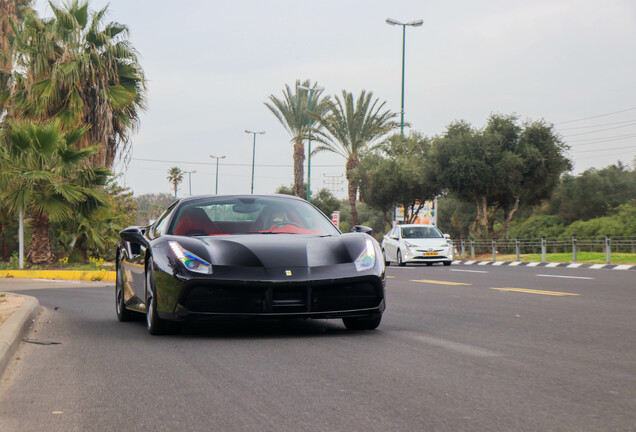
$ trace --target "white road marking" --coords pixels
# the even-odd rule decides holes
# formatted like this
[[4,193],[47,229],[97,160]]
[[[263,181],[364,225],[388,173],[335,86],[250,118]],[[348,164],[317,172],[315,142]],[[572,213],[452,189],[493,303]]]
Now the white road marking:
[[499,356],[502,354],[471,345],[449,341],[447,340],[436,338],[408,331],[398,331],[397,333],[399,336],[427,344],[439,347],[462,354],[477,357],[494,357]]
[[573,279],[577,279],[594,280],[594,278],[592,277],[586,277],[572,276],[558,275],[538,274],[535,276],[542,277],[562,278]]
[[495,266],[500,266],[504,264],[506,262],[502,261],[496,261],[495,263],[494,261],[492,265]]
[[457,272],[462,272],[479,273],[488,273],[488,271],[470,270],[455,269],[451,269],[450,271]]
[[558,263],[548,263],[546,266],[546,267],[553,268],[558,266],[560,264]]
[[592,269],[600,269],[604,268],[605,265],[603,264],[595,264],[590,267]]
[[618,265],[613,269],[616,270],[628,270],[632,268],[634,266],[632,265]]
[[566,268],[578,268],[583,264],[579,263],[573,263],[569,264]]
[[514,262],[512,262],[508,265],[511,266],[518,266],[523,262],[516,261]]
[[527,267],[535,267],[539,265],[541,263],[537,262],[531,262],[527,264]]

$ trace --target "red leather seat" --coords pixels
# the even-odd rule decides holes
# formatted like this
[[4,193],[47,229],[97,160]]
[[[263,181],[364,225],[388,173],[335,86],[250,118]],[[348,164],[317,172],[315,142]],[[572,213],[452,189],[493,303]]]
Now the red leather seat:
[[183,235],[187,236],[198,235],[212,235],[219,234],[220,232],[217,226],[210,219],[204,210],[194,206],[193,208],[187,209],[181,216],[174,231],[174,235]]

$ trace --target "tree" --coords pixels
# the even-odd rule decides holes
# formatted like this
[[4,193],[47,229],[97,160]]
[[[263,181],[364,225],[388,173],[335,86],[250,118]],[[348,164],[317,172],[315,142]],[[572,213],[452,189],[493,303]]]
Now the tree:
[[13,68],[12,57],[13,59],[13,50],[10,42],[10,38],[13,33],[12,25],[16,20],[21,20],[25,13],[31,11],[30,6],[33,0],[0,0],[0,119],[3,115],[5,105],[10,93],[9,88],[9,83]]
[[130,189],[121,186],[111,177],[106,187],[107,197],[107,205],[95,207],[81,206],[69,217],[59,222],[53,224],[53,232],[58,244],[69,256],[69,262],[87,262],[89,255],[98,258],[113,260],[116,243],[119,239],[119,231],[133,224],[137,209]]
[[[328,107],[328,97],[322,97],[323,90],[315,83],[311,85],[309,79],[301,83],[297,79],[293,90],[288,84],[283,91],[283,100],[273,95],[268,96],[270,101],[264,103],[276,117],[290,135],[293,146],[294,194],[299,197],[306,197],[303,194],[304,168],[303,164],[305,159],[304,140],[310,134],[315,135],[321,128],[322,118]],[[305,90],[298,90],[299,85],[312,89],[312,97],[311,114],[309,108],[309,92]],[[312,120],[310,129],[310,119]]]
[[375,152],[366,154],[362,159],[357,169],[351,173],[359,184],[361,201],[381,211],[387,224],[391,227],[394,207],[398,205],[405,209],[405,222],[410,223],[415,221],[426,200],[431,200],[441,193],[441,187],[431,179],[428,157],[430,151],[431,141],[417,133],[412,133],[407,137],[402,137],[398,134],[390,137],[389,141],[377,147]]
[[[340,208],[340,202],[327,188],[323,188],[311,195],[311,203],[329,217],[330,217],[332,213]],[[295,195],[293,185],[287,186],[281,186],[278,187],[275,193],[289,195]],[[304,193],[303,197],[306,197],[306,182],[303,186]]]
[[177,198],[177,191],[179,183],[183,180],[184,174],[182,170],[180,168],[176,167],[171,167],[168,172],[168,174],[167,178],[169,182],[173,184],[174,193],[174,197],[176,201]]
[[145,110],[145,78],[134,49],[127,39],[127,26],[114,22],[104,23],[103,19],[107,12],[107,7],[95,12],[89,12],[87,3],[76,0],[71,0],[61,9],[49,2],[55,16],[49,19],[40,19],[34,13],[26,15],[22,23],[13,25],[13,35],[9,38],[17,67],[12,76],[13,86],[8,102],[9,115],[13,118],[23,118],[43,121],[56,118],[64,131],[73,130],[81,125],[90,125],[90,130],[76,144],[81,148],[99,144],[98,152],[90,159],[93,166],[112,166],[117,154],[125,158],[130,145],[130,137],[138,125],[140,111]]
[[620,163],[600,169],[589,169],[577,176],[564,175],[549,204],[553,214],[557,214],[569,223],[579,220],[586,220],[609,215],[613,209],[636,198],[636,168],[631,170]]
[[400,124],[393,119],[398,115],[388,110],[383,110],[385,102],[380,103],[377,98],[372,101],[373,93],[362,90],[355,102],[352,93],[342,90],[342,99],[336,96],[335,102],[329,104],[330,109],[324,120],[324,128],[326,132],[320,132],[322,144],[315,148],[314,153],[324,151],[333,152],[345,158],[346,177],[348,181],[348,198],[350,205],[353,224],[358,224],[358,217],[356,207],[357,194],[359,183],[353,174],[365,150],[384,137]]
[[[431,156],[433,178],[460,199],[474,203],[478,212],[470,232],[477,237],[507,235],[507,227],[521,204],[532,205],[547,199],[558,184],[560,176],[572,166],[564,153],[567,147],[553,130],[552,126],[540,121],[519,125],[517,116],[491,115],[485,128],[481,130],[475,130],[468,123],[461,121],[450,124],[444,136],[437,138],[433,145]],[[505,216],[501,231],[496,234],[494,228],[495,215],[499,211],[503,211]]]
[[61,221],[75,213],[79,213],[89,208],[97,208],[106,204],[108,198],[103,188],[111,172],[105,168],[86,167],[86,160],[97,151],[97,146],[92,146],[78,149],[73,146],[87,131],[87,127],[68,132],[60,132],[59,120],[40,125],[29,122],[21,122],[11,121],[8,128],[1,131],[4,145],[0,145],[0,193],[3,204],[13,215],[22,210],[31,216],[32,239],[27,252],[27,259],[34,264],[45,264],[53,262],[55,257],[52,249],[50,237],[50,221]]

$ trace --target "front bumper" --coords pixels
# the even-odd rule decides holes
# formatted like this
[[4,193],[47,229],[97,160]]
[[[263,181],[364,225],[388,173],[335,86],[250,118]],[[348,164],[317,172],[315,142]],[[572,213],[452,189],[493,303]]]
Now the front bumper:
[[199,278],[182,282],[177,295],[170,295],[170,290],[164,293],[161,287],[157,287],[159,300],[163,305],[158,311],[160,318],[179,321],[192,320],[246,318],[337,318],[376,315],[381,315],[385,311],[384,282],[380,276],[365,276],[356,278],[300,281],[246,281],[205,279]]
[[408,248],[404,253],[402,258],[404,262],[449,262],[453,260],[450,246],[447,248],[443,248],[435,249],[432,251],[426,250],[422,250],[415,248]]

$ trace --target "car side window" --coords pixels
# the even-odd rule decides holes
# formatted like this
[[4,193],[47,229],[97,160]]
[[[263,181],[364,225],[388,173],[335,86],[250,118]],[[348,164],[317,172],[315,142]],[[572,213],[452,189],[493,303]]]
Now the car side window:
[[173,211],[174,205],[166,210],[155,223],[152,228],[152,233],[155,238],[165,233],[167,228],[167,224]]

